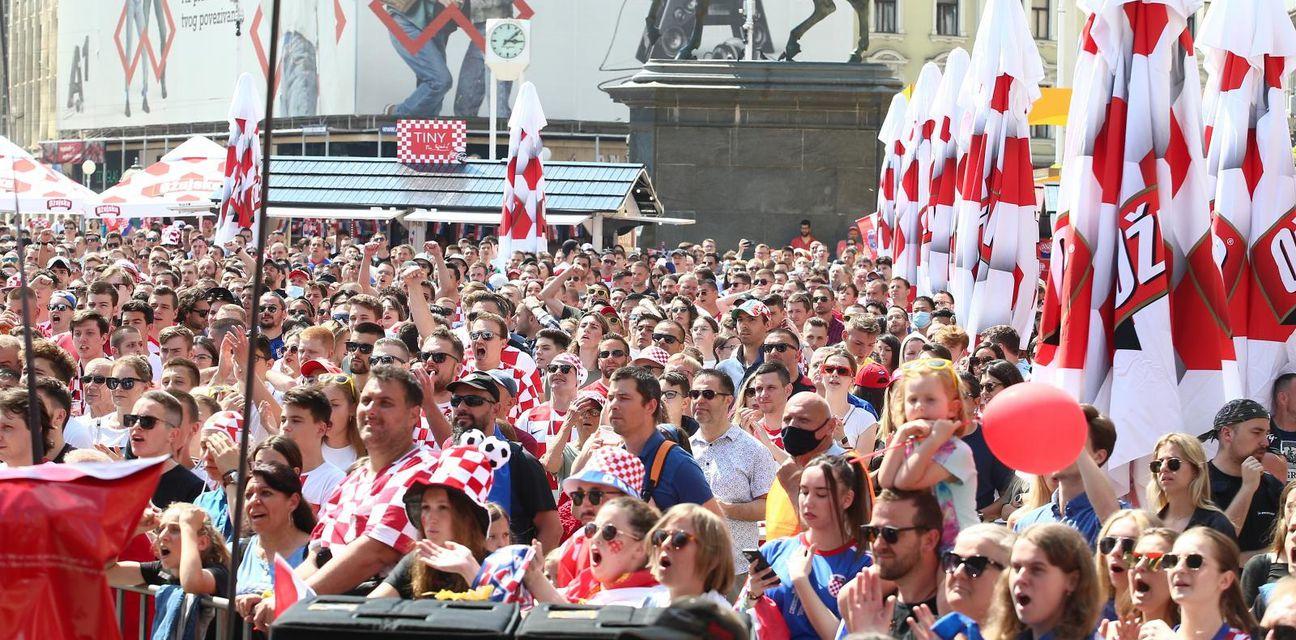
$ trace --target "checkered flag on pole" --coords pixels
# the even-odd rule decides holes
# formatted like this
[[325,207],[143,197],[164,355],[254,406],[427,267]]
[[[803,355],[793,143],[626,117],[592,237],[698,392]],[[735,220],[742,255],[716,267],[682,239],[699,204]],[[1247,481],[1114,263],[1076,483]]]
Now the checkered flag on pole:
[[541,156],[544,147],[539,133],[548,124],[533,84],[527,82],[521,86],[509,123],[510,130],[509,151],[501,221],[499,231],[500,250],[497,259],[502,267],[515,251],[535,252],[547,250],[545,211],[545,186]]
[[261,176],[261,145],[259,139],[259,124],[264,117],[261,99],[257,95],[252,75],[244,72],[238,79],[229,112],[230,135],[225,166],[225,181],[220,202],[214,240],[218,246],[230,240],[243,228],[252,229],[260,210]]

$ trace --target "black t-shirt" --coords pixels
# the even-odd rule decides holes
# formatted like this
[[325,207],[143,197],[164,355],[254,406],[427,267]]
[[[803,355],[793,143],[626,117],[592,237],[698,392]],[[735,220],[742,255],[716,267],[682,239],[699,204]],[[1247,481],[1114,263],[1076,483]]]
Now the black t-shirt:
[[58,454],[49,460],[54,463],[65,463],[65,459],[68,453],[69,453],[77,449],[71,445],[65,443],[58,453]]
[[[1253,496],[1242,528],[1237,538],[1240,547],[1243,552],[1261,550],[1269,544],[1283,486],[1283,482],[1265,472]],[[1242,487],[1242,477],[1226,474],[1215,466],[1213,462],[1208,464],[1212,501],[1222,509],[1227,509]]]
[[1015,472],[1000,461],[991,451],[985,440],[982,429],[978,428],[973,432],[960,438],[972,449],[977,476],[976,508],[981,511],[995,501],[997,496],[1006,494],[1015,477]]
[[412,563],[415,562],[416,553],[410,553],[403,557],[385,579],[384,583],[389,585],[398,591],[399,597],[406,600],[415,599],[412,590]]
[[1271,418],[1269,437],[1269,451],[1284,458],[1287,464],[1288,470],[1286,481],[1296,479],[1296,431],[1290,431],[1280,428]]
[[890,636],[899,640],[915,640],[912,631],[906,619],[914,616],[913,610],[920,605],[926,605],[933,616],[937,616],[937,599],[935,593],[931,598],[925,601],[909,604],[896,601],[894,609],[890,629]]
[[1187,528],[1197,527],[1200,526],[1214,529],[1230,538],[1236,538],[1236,530],[1232,523],[1225,514],[1218,510],[1198,507],[1200,508],[1195,509],[1187,524]]
[[536,531],[534,520],[537,515],[546,511],[556,511],[556,506],[545,471],[536,458],[519,445],[511,442],[512,455],[509,461],[511,493],[510,533],[514,544],[529,544],[535,539]]
[[176,502],[191,503],[205,490],[205,483],[189,470],[179,465],[177,465],[162,474],[152,499],[152,503],[160,509],[164,509],[171,504]]
[[[179,585],[179,579],[163,569],[160,561],[153,561],[140,563],[140,572],[146,585]],[[203,568],[212,574],[216,582],[216,597],[225,597],[228,586],[229,574],[227,568],[219,564],[210,565],[204,564]]]

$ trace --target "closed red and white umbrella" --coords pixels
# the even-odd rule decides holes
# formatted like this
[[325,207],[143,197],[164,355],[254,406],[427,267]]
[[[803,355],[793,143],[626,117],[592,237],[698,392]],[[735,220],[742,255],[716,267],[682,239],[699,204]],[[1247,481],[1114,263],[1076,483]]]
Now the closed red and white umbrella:
[[1008,323],[1026,340],[1032,334],[1038,272],[1036,246],[1038,241],[1028,116],[1032,104],[1040,97],[1039,83],[1044,77],[1042,62],[1021,3],[1014,0],[990,0],[983,13],[963,92],[968,102],[959,131],[963,156],[959,164],[961,173],[956,204],[957,223],[954,290],[956,313],[972,336],[991,326]]
[[547,250],[545,211],[545,185],[541,155],[544,148],[540,134],[547,122],[534,86],[529,81],[521,87],[510,118],[509,152],[501,222],[499,231],[500,249],[498,260],[506,262],[515,251],[534,252]]
[[901,162],[896,202],[896,223],[893,233],[893,276],[902,277],[912,284],[918,282],[918,267],[921,248],[921,213],[929,202],[933,159],[933,144],[934,125],[930,124],[927,114],[932,108],[941,80],[941,72],[934,63],[926,63],[913,90],[906,113],[904,153]]
[[252,228],[260,211],[261,189],[261,148],[259,136],[259,125],[264,116],[263,106],[250,73],[242,73],[238,79],[229,112],[230,133],[225,164],[225,179],[215,232],[215,241],[219,246],[230,240],[243,228]]
[[1233,362],[1232,346],[1222,310],[1226,304],[1220,273],[1211,254],[1208,181],[1203,160],[1198,70],[1187,19],[1201,4],[1200,0],[1080,0],[1080,9],[1091,13],[1080,41],[1063,171],[1059,211],[1037,358],[1039,379],[1049,381],[1106,410],[1120,431],[1110,464],[1118,466],[1149,454],[1160,435],[1174,431],[1205,433],[1217,409],[1234,393],[1224,372]]
[[947,56],[944,71],[928,121],[932,127],[933,160],[929,200],[920,220],[921,236],[917,287],[919,295],[931,295],[939,291],[948,291],[952,265],[952,243],[954,228],[956,192],[958,179],[959,146],[956,133],[962,117],[962,92],[969,62],[968,52],[961,48],[954,48]]
[[897,93],[892,99],[886,116],[879,130],[878,139],[883,146],[882,167],[878,191],[878,200],[875,223],[875,231],[878,255],[893,258],[893,236],[896,226],[896,203],[898,184],[904,153],[904,143],[903,136],[908,105],[908,100],[903,93]]
[[1293,160],[1285,94],[1296,57],[1296,31],[1281,0],[1215,0],[1201,25],[1198,41],[1209,77],[1205,90],[1203,114],[1206,124],[1206,169],[1214,180],[1212,222],[1215,258],[1222,272],[1241,385],[1245,395],[1268,406],[1274,379],[1293,363],[1293,331],[1296,327],[1296,164]]

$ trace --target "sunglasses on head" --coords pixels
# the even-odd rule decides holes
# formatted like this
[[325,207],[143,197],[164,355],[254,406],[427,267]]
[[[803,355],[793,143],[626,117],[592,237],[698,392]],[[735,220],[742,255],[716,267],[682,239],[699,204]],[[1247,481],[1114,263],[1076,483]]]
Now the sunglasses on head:
[[587,497],[591,506],[599,506],[606,497],[613,497],[621,494],[614,492],[606,491],[599,489],[583,490],[585,489],[577,489],[569,494],[573,505],[577,507],[581,507]]
[[700,398],[704,398],[707,400],[712,400],[719,396],[727,396],[732,395],[725,393],[716,391],[709,389],[698,390],[694,389],[689,391],[688,394],[691,399],[696,400]]
[[1119,548],[1121,556],[1131,553],[1136,542],[1134,538],[1119,536],[1107,536],[1100,539],[1098,547],[1100,552],[1105,555],[1113,553],[1113,551]]
[[617,350],[604,351],[600,351],[597,356],[601,359],[605,359],[611,357],[621,358],[627,355],[624,350],[616,349]]
[[444,352],[423,352],[419,355],[425,362],[430,361],[436,364],[443,364],[449,359],[459,360],[454,355]]
[[610,542],[620,535],[624,535],[635,540],[642,540],[642,537],[635,536],[629,533],[619,531],[613,524],[604,524],[601,528],[595,523],[590,523],[585,525],[583,531],[585,535],[586,539],[593,540],[597,534],[605,541]]
[[453,407],[457,407],[462,404],[466,404],[468,407],[473,408],[481,407],[489,401],[487,398],[481,396],[471,395],[455,395],[457,396],[452,396],[450,402]]
[[1181,562],[1190,570],[1198,570],[1202,568],[1204,564],[1204,556],[1200,554],[1179,554],[1167,553],[1162,556],[1162,566],[1167,570],[1172,570],[1180,566]]
[[546,367],[548,374],[553,374],[560,373],[565,375],[570,373],[575,370],[575,366],[568,364],[551,364]]
[[888,544],[897,544],[900,534],[907,531],[925,529],[917,525],[905,527],[880,526],[866,525],[860,527],[861,538],[867,542],[871,542],[880,539],[884,541]]
[[1003,564],[983,556],[976,555],[964,557],[952,552],[945,552],[941,559],[942,568],[948,574],[953,575],[961,566],[969,577],[975,579],[981,576],[989,566],[1001,570],[1005,568]]
[[661,342],[670,345],[679,344],[680,340],[674,336],[669,334],[665,334],[653,333],[652,338],[653,342]]
[[696,542],[697,539],[695,535],[681,530],[671,530],[659,529],[652,533],[650,539],[652,546],[657,547],[661,547],[667,545],[676,550],[683,549],[689,542]]
[[159,423],[164,423],[170,426],[175,426],[170,423],[153,416],[133,414],[126,414],[122,416],[122,424],[127,428],[132,428],[138,425],[142,430],[151,430],[156,427]]
[[361,343],[349,341],[345,343],[346,351],[349,353],[358,351],[360,354],[367,355],[372,354],[375,345],[371,344]]
[[1183,464],[1182,460],[1176,457],[1168,457],[1168,458],[1152,460],[1149,464],[1149,468],[1151,473],[1155,474],[1159,473],[1163,466],[1171,472],[1176,472],[1180,470]]
[[143,380],[129,377],[124,378],[108,377],[105,382],[107,386],[110,390],[114,390],[119,387],[124,390],[128,391],[133,389],[137,383],[143,382]]

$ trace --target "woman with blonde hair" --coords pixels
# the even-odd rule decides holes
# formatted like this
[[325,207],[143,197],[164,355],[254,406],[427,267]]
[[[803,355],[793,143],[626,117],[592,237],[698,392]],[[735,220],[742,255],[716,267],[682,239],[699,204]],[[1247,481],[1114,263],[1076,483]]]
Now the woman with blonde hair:
[[156,510],[147,511],[136,530],[148,532],[158,559],[152,562],[119,561],[108,568],[106,573],[110,585],[117,587],[142,585],[179,585],[185,593],[197,595],[224,596],[227,586],[231,557],[223,537],[203,510],[190,503],[173,503],[159,514]]
[[1211,501],[1209,476],[1205,452],[1197,439],[1184,433],[1168,433],[1157,440],[1149,466],[1152,477],[1148,483],[1147,494],[1149,506],[1168,528],[1181,532],[1196,526],[1210,527],[1232,538],[1236,538],[1236,531],[1224,512]]
[[732,545],[727,526],[719,516],[697,504],[681,503],[670,508],[649,532],[647,540],[650,571],[663,588],[645,599],[644,606],[665,607],[682,598],[700,596],[726,608],[731,606],[725,595],[732,589],[735,577]]
[[366,449],[360,436],[356,416],[358,397],[353,378],[348,374],[322,374],[317,381],[332,407],[330,423],[325,433],[325,439],[321,451],[326,461],[345,471],[360,457],[366,455]]
[[1128,563],[1129,554],[1133,552],[1136,542],[1144,531],[1162,524],[1155,516],[1143,510],[1123,509],[1110,515],[1100,531],[1095,559],[1103,605],[1102,620],[1126,619],[1132,611],[1128,573],[1131,569]]
[[1101,612],[1099,581],[1088,544],[1078,531],[1066,525],[1051,523],[1031,526],[1018,536],[1014,544],[1006,577],[1002,580],[983,635],[987,640],[1077,640],[1092,637]]
[[[1214,529],[1194,526],[1177,538],[1170,553],[1163,555],[1162,564],[1168,575],[1171,599],[1179,606],[1181,622],[1171,637],[1186,639],[1207,637],[1222,638],[1236,637],[1240,634],[1253,635],[1258,624],[1244,604],[1238,578],[1240,552],[1235,541]],[[1139,636],[1165,637],[1162,623],[1144,624]],[[1152,624],[1160,628],[1161,633],[1148,629]]]

